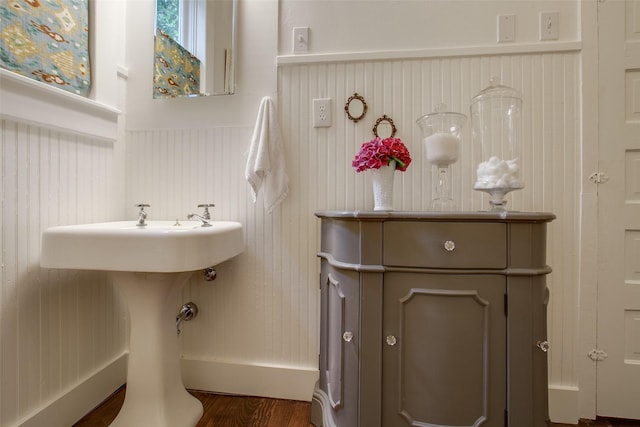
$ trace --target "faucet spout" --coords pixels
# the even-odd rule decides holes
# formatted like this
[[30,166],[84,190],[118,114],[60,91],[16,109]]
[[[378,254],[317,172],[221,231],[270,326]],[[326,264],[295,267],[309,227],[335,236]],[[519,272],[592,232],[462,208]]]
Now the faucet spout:
[[190,221],[191,220],[195,218],[200,220],[201,222],[202,220],[202,227],[209,227],[212,225],[211,224],[208,219],[204,217],[194,213],[191,213],[187,215],[187,217]]

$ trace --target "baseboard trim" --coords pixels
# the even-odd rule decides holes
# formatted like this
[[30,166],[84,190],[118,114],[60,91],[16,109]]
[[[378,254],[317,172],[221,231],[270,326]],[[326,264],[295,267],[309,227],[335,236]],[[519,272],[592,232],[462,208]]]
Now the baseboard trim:
[[43,426],[56,427],[67,427],[72,425],[97,406],[126,382],[127,362],[128,353],[123,353],[67,391],[56,397],[51,401],[22,419],[14,426],[19,427],[39,427]]
[[[322,408],[322,396],[313,392],[319,375],[317,369],[245,364],[191,359],[182,359],[181,364],[183,381],[186,388],[211,392],[307,401],[315,400],[315,404]],[[72,425],[97,406],[116,390],[126,382],[127,353],[123,353],[72,388],[17,422],[13,427],[39,427],[43,425],[54,427],[67,427]],[[579,387],[549,385],[549,413],[551,421],[556,423],[577,424],[579,420]]]
[[186,388],[219,393],[233,394],[305,401],[311,401],[315,384],[318,379],[318,369],[261,365],[257,365],[192,359],[184,358],[181,362],[183,382]]
[[548,390],[549,394],[549,414],[552,422],[570,424],[578,424],[580,416],[579,415],[579,388],[571,386],[558,386],[550,385]]

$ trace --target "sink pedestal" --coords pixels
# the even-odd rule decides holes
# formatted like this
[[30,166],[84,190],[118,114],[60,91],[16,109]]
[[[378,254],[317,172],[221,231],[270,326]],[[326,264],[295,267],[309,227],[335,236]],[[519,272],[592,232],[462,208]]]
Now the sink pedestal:
[[180,365],[180,356],[175,319],[180,307],[180,295],[182,288],[193,272],[162,273],[124,272],[113,271],[109,273],[128,305],[130,317],[129,352],[126,395],[123,407],[111,425],[115,427],[136,427],[143,426],[166,427],[194,427],[204,412],[200,401],[187,392],[182,381]]

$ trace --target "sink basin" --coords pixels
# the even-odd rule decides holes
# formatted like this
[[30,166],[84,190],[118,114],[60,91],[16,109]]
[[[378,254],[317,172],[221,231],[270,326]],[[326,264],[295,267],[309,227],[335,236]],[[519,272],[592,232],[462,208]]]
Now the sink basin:
[[41,267],[54,268],[117,271],[160,272],[172,272],[193,271],[213,266],[240,254],[244,249],[242,224],[232,221],[211,221],[211,227],[202,227],[201,221],[148,221],[146,226],[138,227],[135,221],[120,221],[99,223],[51,227],[42,233]]

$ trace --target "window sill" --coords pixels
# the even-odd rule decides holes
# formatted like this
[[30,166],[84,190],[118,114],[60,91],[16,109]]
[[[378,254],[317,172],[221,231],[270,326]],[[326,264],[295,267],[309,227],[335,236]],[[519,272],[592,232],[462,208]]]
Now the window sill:
[[21,121],[83,135],[107,141],[115,141],[117,137],[117,122],[121,111],[105,104],[59,89],[20,75],[4,69],[0,69],[0,87],[2,91],[0,97],[0,117]]

